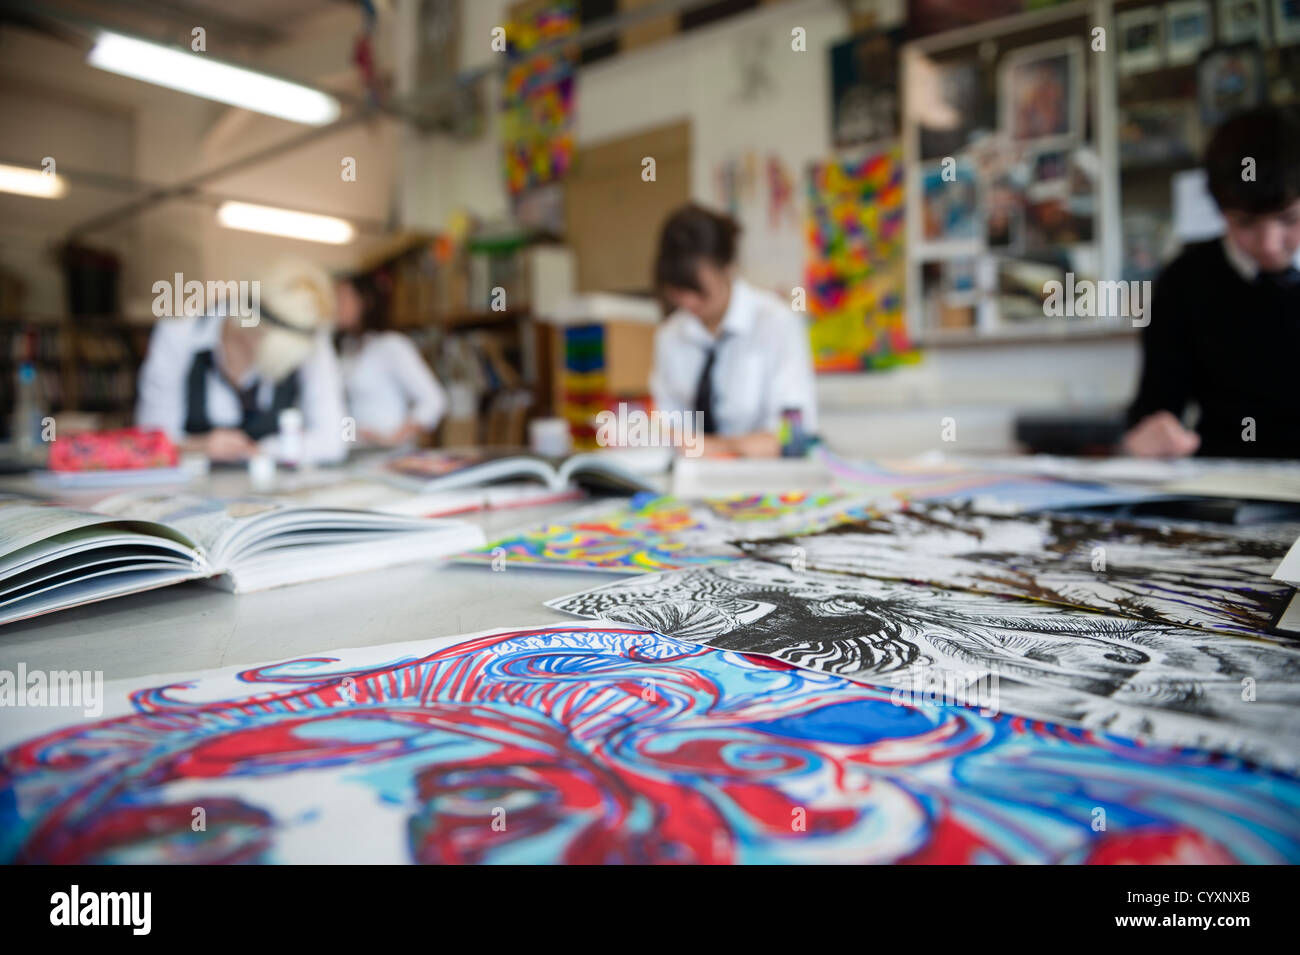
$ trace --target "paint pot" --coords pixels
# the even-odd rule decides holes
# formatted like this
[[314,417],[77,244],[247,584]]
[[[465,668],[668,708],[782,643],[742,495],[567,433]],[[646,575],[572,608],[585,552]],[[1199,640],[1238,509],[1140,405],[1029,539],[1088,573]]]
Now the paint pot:
[[530,447],[534,453],[548,457],[562,457],[568,454],[571,449],[571,438],[568,422],[562,418],[551,417],[534,419],[529,425]]
[[252,490],[261,492],[271,490],[275,484],[276,472],[276,462],[270,454],[260,453],[248,459],[247,467],[249,480]]

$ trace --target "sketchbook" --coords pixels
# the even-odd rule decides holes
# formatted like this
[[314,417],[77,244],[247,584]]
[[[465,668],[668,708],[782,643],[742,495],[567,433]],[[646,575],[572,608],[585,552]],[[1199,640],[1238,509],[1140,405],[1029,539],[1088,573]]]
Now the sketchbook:
[[576,454],[564,459],[554,459],[526,453],[503,452],[487,448],[469,448],[458,450],[429,450],[406,453],[388,459],[383,466],[387,474],[400,486],[425,493],[447,491],[508,481],[535,481],[557,492],[576,486],[596,493],[627,494],[658,491],[657,487],[647,479],[650,474],[666,471],[671,458],[671,450],[653,449],[664,453],[642,454],[637,451],[602,451]]
[[896,703],[885,690],[621,626],[562,626],[523,628],[315,654],[307,658],[105,683],[96,707],[27,706],[11,709],[0,725],[0,863],[991,863],[1300,863],[1300,779],[1205,754],[1130,744],[1106,735],[916,701]]
[[0,501],[0,625],[44,613],[194,579],[213,578],[216,584],[239,594],[423,559],[442,557],[483,544],[481,529],[461,521],[424,519],[355,509],[295,507],[265,498],[217,498],[129,494],[107,499],[93,513],[17,500]]
[[1055,607],[1032,601],[950,591],[899,582],[793,570],[770,562],[746,560],[685,571],[641,576],[547,602],[550,608],[579,616],[629,624],[720,649],[768,655],[789,664],[894,689],[894,699],[928,699],[1099,730],[1126,737],[1228,753],[1294,772],[1300,762],[1300,649],[1261,640]]
[[966,506],[915,504],[904,510],[882,511],[855,522],[842,523],[813,534],[737,544],[748,555],[813,569],[877,578],[908,580],[949,588],[1020,597],[1197,628],[1248,633],[1273,632],[1294,588],[1271,577],[1287,547],[1271,538],[1217,533],[1172,525],[1085,518],[1059,514],[1025,517],[980,513]]

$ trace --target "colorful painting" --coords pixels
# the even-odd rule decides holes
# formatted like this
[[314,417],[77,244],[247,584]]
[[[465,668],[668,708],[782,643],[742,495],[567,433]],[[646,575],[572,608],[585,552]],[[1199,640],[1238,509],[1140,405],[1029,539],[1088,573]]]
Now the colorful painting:
[[1219,751],[1292,772],[1300,767],[1300,650],[1264,641],[1058,607],[1040,603],[847,575],[798,571],[771,562],[744,560],[690,570],[632,578],[547,602],[555,610],[642,627],[719,649],[770,655],[784,662],[875,685],[890,686],[918,698],[964,702],[991,711],[1100,730],[1134,739]]
[[945,159],[925,165],[921,167],[921,232],[924,254],[933,257],[958,254],[973,254],[980,251],[983,219],[980,208],[979,183],[974,164],[966,159]]
[[903,310],[904,268],[904,208],[903,165],[899,151],[895,148],[854,161],[830,161],[810,167],[807,178],[808,206],[806,284],[814,365],[818,371],[850,371],[886,367],[917,360],[918,354],[908,338]]
[[559,179],[567,173],[574,150],[573,122],[577,49],[531,54],[533,50],[578,32],[577,6],[573,0],[556,0],[547,3],[527,5],[513,16],[506,28],[509,55],[521,59],[505,73],[500,128],[507,185],[512,196]]
[[1000,124],[1005,135],[1015,143],[1031,142],[1037,148],[1073,145],[1083,138],[1085,121],[1085,84],[1083,44],[1076,38],[1071,37],[1012,50],[1000,61]]
[[1253,44],[1244,44],[1230,48],[1218,48],[1207,55],[1197,64],[1197,85],[1202,129],[1212,130],[1231,116],[1259,105],[1266,97],[1267,76],[1262,54],[1259,48]]
[[1203,753],[1137,746],[1110,737],[955,707],[893,702],[889,691],[621,627],[513,630],[346,652],[108,687],[105,713],[94,719],[45,707],[18,709],[0,730],[0,860],[12,863],[884,863],[1294,863],[1300,860],[1300,780]]
[[1285,544],[1181,527],[1094,519],[1055,513],[1032,517],[978,513],[970,506],[928,503],[876,514],[857,522],[840,523],[815,533],[765,541],[740,541],[738,546],[752,556],[789,564],[792,558],[808,569],[885,579],[910,580],[950,589],[1024,598],[1206,630],[1253,634],[1269,633],[1289,602],[1294,589],[1270,576],[1287,551]]
[[748,495],[689,502],[672,497],[639,496],[626,505],[595,504],[561,521],[551,522],[501,539],[456,558],[456,562],[515,567],[534,567],[634,574],[699,566],[743,556],[729,541],[797,532],[789,528],[817,529],[866,515],[868,511],[832,492],[792,492],[780,494]]

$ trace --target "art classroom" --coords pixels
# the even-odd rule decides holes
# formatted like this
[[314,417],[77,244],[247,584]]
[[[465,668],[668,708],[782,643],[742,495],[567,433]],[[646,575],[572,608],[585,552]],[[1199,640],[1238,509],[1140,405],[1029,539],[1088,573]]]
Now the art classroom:
[[0,11],[0,861],[41,865],[64,894],[35,915],[55,926],[105,924],[92,890],[114,888],[106,868],[68,879],[57,866],[179,865],[129,880],[165,894],[211,864],[822,864],[1003,865],[988,886],[1049,886],[1080,866],[1112,866],[1090,918],[1246,926],[1263,902],[1197,893],[1246,887],[1245,874],[1167,877],[1167,866],[1300,863],[1300,348],[1300,7],[1283,0],[14,0]]

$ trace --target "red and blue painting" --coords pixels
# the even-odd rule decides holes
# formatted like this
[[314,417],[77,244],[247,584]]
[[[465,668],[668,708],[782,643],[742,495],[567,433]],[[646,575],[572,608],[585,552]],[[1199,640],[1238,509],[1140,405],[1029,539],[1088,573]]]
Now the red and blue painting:
[[344,651],[268,665],[106,685],[103,712],[91,718],[76,710],[12,709],[0,732],[0,859],[9,863],[299,863],[332,862],[491,863],[1283,863],[1300,861],[1300,779],[1233,759],[1192,750],[1162,748],[964,707],[892,702],[890,691],[756,657],[709,649],[634,628],[596,625],[524,629]]

